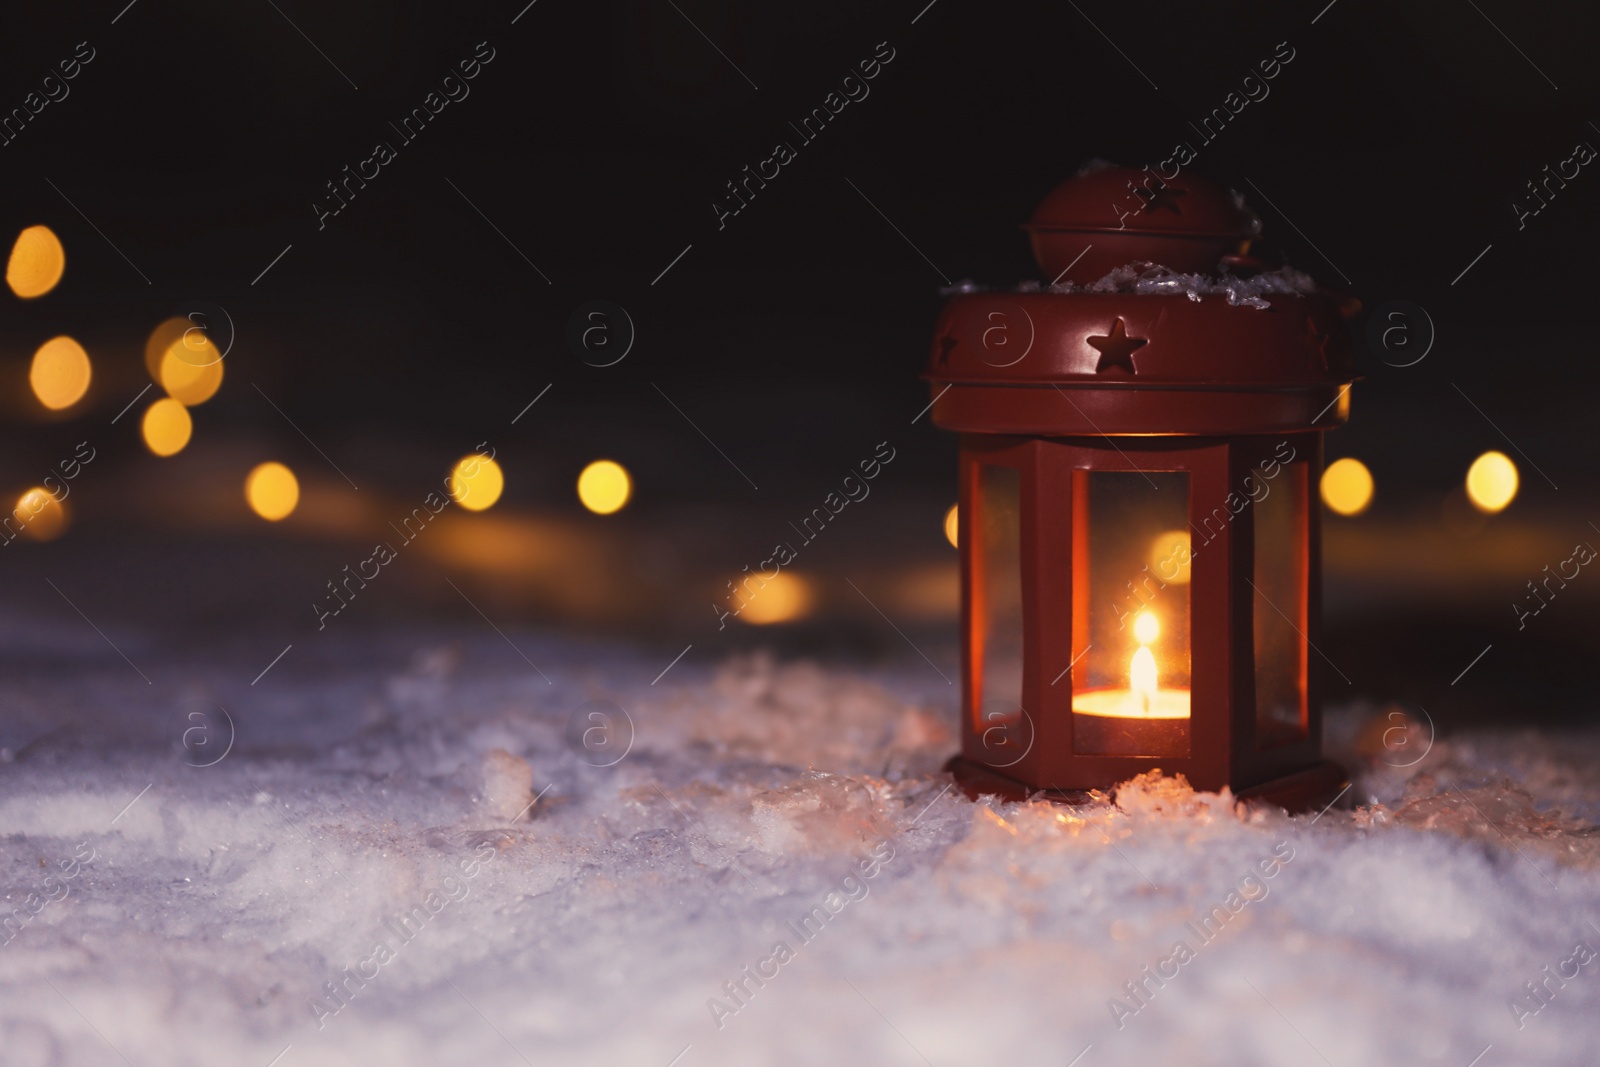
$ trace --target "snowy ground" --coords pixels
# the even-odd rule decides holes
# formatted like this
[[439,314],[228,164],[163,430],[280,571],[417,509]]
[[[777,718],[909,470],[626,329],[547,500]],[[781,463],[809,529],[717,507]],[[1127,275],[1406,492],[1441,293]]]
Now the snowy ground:
[[0,729],[0,885],[9,913],[0,950],[0,1062],[10,1065],[382,1065],[1027,1064],[1289,1064],[1573,1065],[1600,1046],[1600,853],[1600,735],[1473,734],[1442,739],[1412,768],[1426,736],[1383,746],[1383,708],[1344,708],[1329,726],[1333,751],[1357,771],[1356,808],[1288,819],[1159,780],[1123,790],[1116,806],[976,805],[949,788],[938,767],[952,749],[952,691],[919,659],[875,671],[693,653],[652,684],[674,650],[624,655],[511,630],[510,636],[550,683],[485,631],[326,636],[249,687],[261,650],[208,656],[118,642],[135,664],[165,663],[146,686],[92,631],[4,625],[10,677]]

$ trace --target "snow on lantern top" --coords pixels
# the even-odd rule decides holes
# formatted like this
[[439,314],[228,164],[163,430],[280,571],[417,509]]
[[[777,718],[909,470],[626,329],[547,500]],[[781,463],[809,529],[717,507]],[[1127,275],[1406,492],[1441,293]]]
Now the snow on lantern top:
[[1301,272],[1271,266],[1244,255],[1261,222],[1238,195],[1186,172],[1164,183],[1145,171],[1093,164],[1048,194],[1025,227],[1047,280],[1004,290],[966,284],[947,290],[924,377],[932,384],[934,423],[959,432],[1038,435],[1241,435],[1324,429],[1347,421],[1349,386],[1357,377],[1346,320],[1360,309],[1358,300],[1322,287]]
[[1053,282],[1088,283],[1132,261],[1151,261],[1184,273],[1210,273],[1224,256],[1243,253],[1261,227],[1260,219],[1246,206],[1241,195],[1186,171],[1166,181],[1148,169],[1138,170],[1095,161],[1058,186],[1040,202],[1024,229],[1029,232],[1036,261]]

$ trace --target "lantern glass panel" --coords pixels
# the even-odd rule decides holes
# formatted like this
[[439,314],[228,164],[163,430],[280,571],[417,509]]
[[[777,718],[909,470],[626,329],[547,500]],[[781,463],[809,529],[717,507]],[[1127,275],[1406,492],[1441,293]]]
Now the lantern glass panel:
[[1270,469],[1252,472],[1258,483],[1269,491],[1254,504],[1253,636],[1257,748],[1267,749],[1299,741],[1307,735],[1306,644],[1308,581],[1307,524],[1309,520],[1309,468],[1304,462],[1283,465],[1272,478],[1267,476]]
[[1023,679],[1023,623],[1021,537],[1021,476],[1016,468],[983,464],[978,470],[977,505],[972,521],[976,538],[973,581],[974,692],[980,728],[1009,727],[1021,718]]
[[1189,473],[1180,471],[1081,471],[1074,471],[1073,526],[1074,549],[1073,674],[1073,748],[1078,754],[1185,758],[1190,746],[1190,626]]

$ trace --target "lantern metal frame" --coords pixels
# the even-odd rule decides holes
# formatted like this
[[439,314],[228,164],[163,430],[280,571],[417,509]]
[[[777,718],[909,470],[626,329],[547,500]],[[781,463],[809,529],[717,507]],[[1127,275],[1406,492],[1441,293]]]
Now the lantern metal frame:
[[[960,447],[960,524],[962,603],[962,779],[1007,794],[1104,789],[1151,769],[1183,774],[1196,788],[1250,794],[1253,786],[1274,782],[1269,792],[1291,802],[1301,792],[1309,800],[1342,782],[1342,771],[1320,759],[1322,663],[1313,652],[1320,635],[1320,532],[1312,496],[1321,464],[1320,433],[1303,432],[1271,437],[1028,437],[966,433]],[[1189,638],[1191,710],[1188,757],[1087,755],[1076,750],[1072,704],[1082,673],[1072,664],[1086,651],[1076,575],[1082,575],[1087,530],[1082,505],[1083,474],[1102,472],[1182,472],[1190,476],[1186,509],[1190,530],[1198,530],[1219,510],[1230,517],[1191,558]],[[1301,737],[1269,747],[1258,738],[1255,649],[1253,640],[1254,598],[1264,595],[1248,580],[1255,563],[1255,507],[1231,512],[1228,497],[1275,455],[1284,440],[1295,450],[1283,469],[1302,466],[1306,475],[1275,491],[1294,491],[1296,524],[1305,532],[1298,559],[1304,588],[1290,623],[1300,635],[1298,673],[1303,700]],[[979,611],[983,567],[979,481],[984,467],[1008,467],[1019,471],[1023,644],[1021,705],[1030,721],[995,730],[980,700],[985,665]]]
[[[1305,809],[1334,796],[1346,782],[1342,769],[1322,757],[1320,697],[1328,664],[1320,651],[1320,510],[1316,496],[1322,465],[1322,432],[1347,420],[1355,366],[1345,323],[1360,303],[1289,271],[1241,295],[1240,280],[1270,268],[1242,254],[1259,225],[1237,197],[1187,173],[1163,186],[1137,232],[1105,224],[1107,190],[1150,180],[1139,171],[1098,167],[1063,185],[1042,203],[1028,227],[1041,268],[1061,283],[990,291],[968,284],[951,290],[934,333],[927,370],[933,423],[960,434],[960,545],[962,594],[962,752],[948,765],[967,792],[1068,797],[1110,788],[1146,770],[1182,774],[1195,786]],[[1186,471],[1188,522],[1195,531],[1221,508],[1231,517],[1192,559],[1188,596],[1190,708],[1186,757],[1089,754],[1074,748],[1074,657],[1084,649],[1088,617],[1078,583],[1087,583],[1087,478],[1100,472]],[[982,705],[983,635],[976,616],[984,564],[980,551],[979,473],[988,465],[1020,472],[1021,706],[1005,723],[990,722]],[[1256,686],[1255,564],[1268,549],[1292,554],[1301,586],[1285,620],[1295,631],[1300,708],[1298,737],[1262,745]],[[1230,507],[1284,441],[1295,450],[1285,466],[1296,466],[1293,543],[1257,544],[1256,506]],[[1178,275],[1144,262],[1101,278],[1104,261],[1078,266],[1086,242],[1114,235],[1117,256],[1151,250],[1199,273]]]

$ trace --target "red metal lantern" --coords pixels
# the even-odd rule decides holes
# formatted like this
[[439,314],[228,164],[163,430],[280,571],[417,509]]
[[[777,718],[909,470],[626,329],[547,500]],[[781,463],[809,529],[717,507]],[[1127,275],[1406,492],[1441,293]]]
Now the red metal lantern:
[[1338,792],[1344,772],[1321,757],[1319,691],[1319,480],[1322,431],[1346,421],[1353,364],[1344,321],[1358,305],[1291,271],[1271,271],[1243,255],[1260,224],[1238,196],[1185,173],[1163,182],[1148,173],[1105,166],[1079,175],[1049,194],[1029,225],[1037,260],[1053,283],[1001,291],[965,286],[948,298],[935,334],[929,372],[934,423],[960,433],[960,544],[963,594],[963,751],[950,765],[967,790],[1020,794],[1105,789],[1151,768],[1185,775],[1194,786],[1305,807]]

